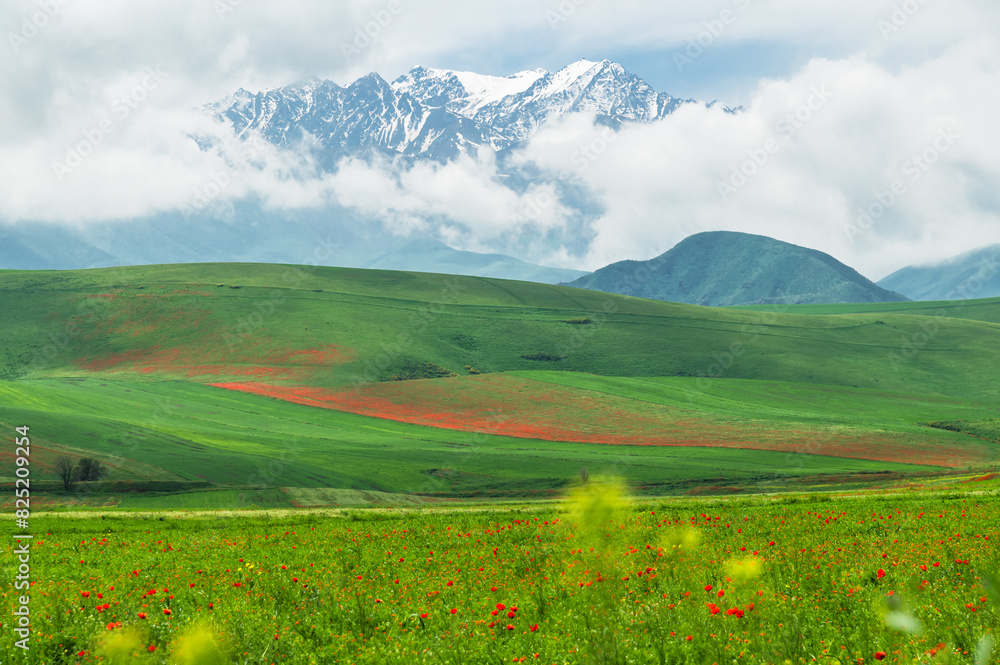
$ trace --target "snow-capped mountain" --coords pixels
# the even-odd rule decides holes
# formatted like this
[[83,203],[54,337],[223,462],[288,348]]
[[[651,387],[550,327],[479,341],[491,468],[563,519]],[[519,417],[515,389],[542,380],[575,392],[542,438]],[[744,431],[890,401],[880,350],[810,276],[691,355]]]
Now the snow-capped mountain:
[[390,83],[374,72],[346,86],[314,77],[286,87],[253,94],[243,89],[210,108],[232,123],[239,136],[257,135],[282,147],[309,139],[326,149],[331,157],[363,149],[445,160],[484,146],[499,152],[528,139],[544,124],[574,112],[591,112],[603,123],[615,127],[631,122],[651,122],[670,114],[683,103],[694,103],[658,92],[616,62],[580,60],[553,74],[539,69],[498,77],[458,71],[417,67]]

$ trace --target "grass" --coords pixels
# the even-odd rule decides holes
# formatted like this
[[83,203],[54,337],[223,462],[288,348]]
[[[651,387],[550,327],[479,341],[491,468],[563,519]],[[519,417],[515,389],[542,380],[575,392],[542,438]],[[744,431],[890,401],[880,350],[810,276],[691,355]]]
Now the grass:
[[[474,498],[514,496],[552,497],[585,466],[593,473],[616,472],[632,484],[677,493],[724,481],[741,484],[821,473],[898,472],[928,471],[926,466],[811,455],[796,456],[792,464],[784,452],[735,449],[599,446],[583,443],[546,441],[446,430],[321,409],[179,381],[139,383],[101,379],[42,379],[0,383],[0,422],[12,431],[15,424],[30,423],[33,440],[33,473],[36,478],[53,477],[48,465],[58,452],[94,453],[112,468],[111,480],[131,479],[139,467],[149,479],[201,481],[255,487],[324,487]],[[961,437],[954,433],[930,430],[942,437]]]
[[[459,374],[466,365],[490,372],[539,369],[540,362],[523,356],[559,358],[558,369],[612,376],[711,376],[853,386],[906,393],[931,393],[961,397],[996,398],[1000,393],[990,368],[1000,363],[996,324],[977,320],[914,315],[904,303],[872,313],[805,314],[702,308],[554,286],[478,278],[328,268],[307,270],[280,265],[209,264],[58,272],[0,272],[0,304],[5,312],[5,342],[0,359],[0,378],[34,378],[112,373],[134,380],[177,378],[207,382],[261,376],[305,385],[348,386],[359,380],[379,380],[390,366],[405,359]],[[328,351],[337,358],[311,364],[287,360],[289,351]],[[995,314],[1000,308],[996,299],[975,306]],[[568,326],[566,320],[591,318],[587,326]],[[240,284],[239,290],[216,288],[216,283]]]
[[[952,662],[989,663],[999,621],[997,432],[1000,301],[714,310],[529,283],[408,273],[237,264],[58,272],[0,271],[0,433],[30,426],[32,652],[7,649],[3,663],[507,663]],[[61,491],[51,469],[60,455],[97,457],[111,469],[110,478]],[[13,485],[13,449],[1,450],[0,483]],[[10,629],[17,593],[7,593],[0,628]],[[11,547],[0,556],[5,571],[20,566]],[[5,515],[12,516],[13,492],[5,493]]]
[[[32,426],[35,469],[47,479],[56,456],[94,455],[112,467],[112,479],[127,482],[204,481],[215,486],[406,493],[466,499],[554,496],[585,467],[589,472],[613,471],[644,492],[746,491],[796,478],[823,485],[821,475],[852,482],[878,472],[905,474],[996,462],[996,440],[928,427],[924,423],[995,419],[1000,391],[992,370],[1000,360],[995,314],[1000,300],[971,301],[951,310],[956,318],[939,318],[932,304],[912,303],[820,310],[797,307],[759,311],[695,307],[532,283],[411,273],[248,264],[206,264],[56,272],[0,271],[0,305],[5,313],[0,372],[0,427]],[[328,410],[208,386],[247,384],[252,392],[319,395]],[[363,395],[388,409],[342,408],[350,395]],[[159,497],[126,493],[117,495],[158,506]]]
[[[863,313],[867,314],[886,313],[937,317],[960,318],[995,323],[1000,323],[1000,298],[993,297],[980,299],[945,301],[917,301],[897,303],[824,304],[806,305],[791,305],[783,308],[787,313],[819,315],[843,315]],[[769,312],[775,309],[770,306],[739,306],[731,308],[749,311]]]
[[[10,665],[115,662],[150,663],[554,663],[793,663],[946,662],[964,664],[995,662],[1000,615],[997,496],[955,492],[627,501],[613,484],[594,483],[576,490],[562,503],[459,509],[435,507],[289,513],[279,510],[247,517],[228,513],[35,516],[32,544],[31,652],[10,648],[3,657]],[[4,548],[0,560],[5,570],[16,566],[14,548]],[[10,618],[16,594],[3,595],[3,614]]]

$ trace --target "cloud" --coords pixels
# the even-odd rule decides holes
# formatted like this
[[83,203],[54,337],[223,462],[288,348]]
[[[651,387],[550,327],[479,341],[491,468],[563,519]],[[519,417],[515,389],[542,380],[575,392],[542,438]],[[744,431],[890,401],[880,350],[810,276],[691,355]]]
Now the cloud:
[[[613,260],[650,257],[697,230],[728,229],[762,233],[830,252],[874,278],[903,265],[998,241],[997,130],[993,114],[998,105],[1000,5],[982,0],[949,3],[844,1],[724,0],[712,3],[672,3],[514,0],[503,5],[372,1],[253,3],[236,0],[164,0],[145,3],[6,0],[0,27],[9,55],[0,61],[0,218],[84,224],[256,199],[275,209],[340,206],[359,212],[401,234],[423,229],[464,248],[494,251],[506,247],[558,265],[595,268]],[[673,79],[697,80],[706,89],[726,76],[706,65],[722,51],[731,57],[792,53],[798,67],[766,79],[746,73],[737,90],[750,109],[736,116],[692,104],[655,125],[630,127],[610,136],[585,116],[570,117],[541,131],[512,160],[522,168],[540,169],[547,176],[514,186],[490,154],[441,164],[348,160],[332,173],[320,170],[307,150],[280,151],[262,143],[250,153],[197,108],[242,88],[253,90],[283,85],[315,73],[345,83],[374,69],[390,79],[418,63],[499,74],[532,67],[558,68],[577,58],[624,54],[625,64],[667,92]],[[933,149],[938,132],[951,127],[961,136],[916,180],[907,171],[912,158]],[[906,189],[859,234],[849,231],[899,179]],[[768,160],[726,197],[718,187],[763,149]],[[673,59],[700,39],[702,52],[680,73]],[[831,96],[806,114],[815,89],[825,87]],[[581,196],[594,218],[580,221]],[[365,31],[375,37],[360,49]]]
[[[876,279],[908,263],[930,260],[1000,239],[1000,212],[995,195],[986,194],[1000,174],[995,148],[1000,142],[1000,130],[988,112],[1000,102],[996,70],[1000,62],[1000,44],[995,40],[981,40],[949,49],[939,57],[894,73],[862,57],[835,61],[816,59],[790,79],[763,81],[752,97],[750,110],[734,115],[692,104],[658,123],[630,126],[574,176],[599,198],[605,211],[593,224],[595,237],[583,262],[590,269],[623,258],[648,258],[697,230],[734,230],[764,234],[829,252]],[[569,122],[543,129],[520,154],[520,159],[559,174],[571,160],[568,151],[591,141],[595,130]],[[894,182],[902,193],[892,193]]]

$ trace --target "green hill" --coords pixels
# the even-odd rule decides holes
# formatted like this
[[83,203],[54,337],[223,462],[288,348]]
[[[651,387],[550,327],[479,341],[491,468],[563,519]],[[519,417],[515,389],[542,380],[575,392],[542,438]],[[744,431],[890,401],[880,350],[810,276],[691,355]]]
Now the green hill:
[[[55,456],[94,454],[108,463],[118,484],[193,483],[271,488],[336,488],[445,497],[548,496],[584,468],[618,474],[649,492],[688,492],[699,488],[770,487],[789,478],[874,478],[872,471],[900,474],[988,464],[999,447],[961,424],[995,420],[1000,392],[994,369],[1000,361],[999,301],[973,301],[955,318],[908,303],[878,305],[878,311],[817,314],[805,308],[708,308],[532,283],[414,273],[251,264],[203,264],[55,272],[0,271],[0,427],[32,426],[36,473],[49,478]],[[958,423],[948,429],[926,427],[929,422]]]
[[571,282],[571,286],[653,299],[710,306],[770,304],[893,302],[907,300],[904,296],[885,290],[827,254],[762,236],[733,232],[707,232],[690,236],[662,255],[648,261],[625,261],[613,264]]

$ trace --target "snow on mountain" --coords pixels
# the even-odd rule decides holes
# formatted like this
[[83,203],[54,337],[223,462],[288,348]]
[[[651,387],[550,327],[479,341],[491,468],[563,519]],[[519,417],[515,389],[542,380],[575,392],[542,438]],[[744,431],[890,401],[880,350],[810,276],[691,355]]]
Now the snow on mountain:
[[670,114],[683,103],[692,103],[658,92],[619,64],[606,60],[599,62],[580,60],[554,73],[539,69],[519,72],[503,78],[469,72],[417,67],[390,83],[374,72],[346,86],[313,77],[282,88],[252,94],[242,89],[209,108],[229,120],[239,134],[251,132],[282,147],[307,139],[327,150],[331,159],[364,149],[444,160],[485,147],[499,152],[529,139],[541,126],[572,112],[593,113],[600,121],[615,127],[631,122],[651,122]]

